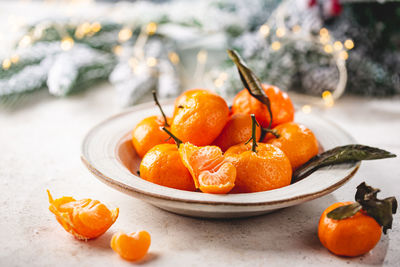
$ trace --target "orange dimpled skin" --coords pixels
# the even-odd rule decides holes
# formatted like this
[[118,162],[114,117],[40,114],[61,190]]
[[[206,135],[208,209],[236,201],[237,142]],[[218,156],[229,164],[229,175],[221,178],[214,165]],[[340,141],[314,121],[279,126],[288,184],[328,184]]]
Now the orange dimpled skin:
[[179,96],[175,99],[174,106],[174,117],[178,110],[182,108],[188,98],[195,94],[207,94],[214,93],[210,91],[205,89],[191,89],[185,91]]
[[293,169],[295,169],[305,163],[313,157],[318,154],[318,142],[315,136],[312,131],[303,125],[295,123],[285,123],[275,127],[274,130],[278,133],[279,137],[278,138],[272,135],[273,134],[268,134],[264,140],[264,142],[271,144],[279,148],[287,155],[289,159]]
[[[274,127],[280,124],[293,121],[294,117],[294,107],[287,93],[284,92],[274,86],[262,84],[264,91],[270,100],[271,104],[271,109],[273,117],[273,121],[271,127]],[[270,116],[267,107],[262,103],[255,98],[251,96],[247,89],[243,89],[234,97],[233,103],[232,110],[234,114],[239,113],[250,114],[254,114],[258,122],[265,128],[269,126]]]
[[103,204],[96,200],[84,199],[76,201],[73,197],[64,197],[54,200],[48,190],[47,191],[50,203],[49,210],[56,215],[57,220],[64,228],[67,231],[73,235],[78,239],[82,240],[86,240],[98,237],[108,230],[111,225],[116,221],[119,213],[119,209],[110,210]]
[[143,258],[147,253],[151,243],[151,237],[149,233],[145,231],[134,232],[127,234],[121,231],[119,231],[112,236],[111,243],[111,248],[116,252],[124,259],[130,261],[137,261]]
[[350,204],[353,202],[340,202],[332,205],[324,211],[319,221],[318,234],[320,240],[323,245],[334,254],[342,256],[358,256],[366,253],[375,247],[375,246],[380,240],[382,231],[380,225],[373,218],[369,216],[362,210],[353,215],[352,217],[340,220],[331,219],[327,217],[328,213],[338,207]]
[[264,191],[280,188],[289,185],[291,181],[292,170],[288,157],[278,148],[269,144],[259,143],[256,152],[251,151],[252,143],[236,145],[228,149],[225,153],[225,158],[235,166],[237,171],[235,187],[231,192],[238,193],[248,193]]
[[142,120],[139,124],[138,123],[132,132],[132,142],[135,149],[139,156],[143,157],[147,152],[149,150],[156,145],[166,143],[173,143],[173,140],[170,140],[169,136],[160,128],[164,126],[164,120],[162,116],[152,116]]
[[143,179],[153,183],[181,190],[194,191],[195,189],[194,183],[190,173],[189,172],[182,162],[176,144],[162,144],[156,146],[149,150],[143,158],[140,165],[140,177]]
[[179,150],[180,155],[183,162],[190,172],[197,188],[199,188],[203,193],[222,194],[226,194],[234,187],[236,176],[236,168],[231,163],[226,161],[220,148],[216,146],[212,146],[198,147],[189,143],[184,143],[180,145]]
[[[246,142],[250,138],[252,134],[252,121],[250,115],[246,114],[237,113],[232,115],[219,136],[214,140],[213,144],[220,147],[222,151],[226,151],[230,147],[234,145]],[[257,128],[257,132],[256,134],[257,140],[259,139],[261,132],[260,128]]]
[[179,104],[175,111],[171,126],[171,132],[181,140],[184,142],[189,142],[195,145],[201,146],[210,145],[221,132],[229,118],[229,109],[224,99],[214,93],[203,90],[197,90],[187,95],[178,101]]

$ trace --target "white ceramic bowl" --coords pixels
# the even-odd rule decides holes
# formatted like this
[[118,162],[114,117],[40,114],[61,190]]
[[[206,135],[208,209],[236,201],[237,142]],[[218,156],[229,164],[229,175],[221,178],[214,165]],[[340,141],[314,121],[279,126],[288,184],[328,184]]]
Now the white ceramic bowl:
[[[218,195],[184,191],[170,188],[147,182],[136,175],[136,171],[139,169],[140,159],[137,155],[130,141],[130,133],[134,126],[144,118],[153,115],[160,115],[157,107],[152,103],[146,103],[132,108],[109,118],[92,128],[83,140],[81,158],[86,167],[99,179],[111,187],[161,208],[179,214],[197,217],[220,218],[247,217],[267,213],[274,210],[295,205],[320,197],[333,191],[348,181],[358,170],[360,163],[344,164],[322,168],[304,179],[298,182],[282,188],[263,192],[253,193]],[[338,146],[356,142],[348,133],[333,123],[319,116],[298,112],[295,116],[295,121],[304,124],[314,132],[321,146],[326,150]],[[162,103],[166,114],[172,114],[173,104],[172,100]]]

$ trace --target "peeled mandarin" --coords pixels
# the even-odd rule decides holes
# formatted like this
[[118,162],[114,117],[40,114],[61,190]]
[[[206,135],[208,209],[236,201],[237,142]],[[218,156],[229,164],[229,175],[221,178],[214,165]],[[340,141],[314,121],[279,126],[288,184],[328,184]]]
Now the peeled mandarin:
[[110,210],[103,204],[97,200],[86,199],[78,200],[78,201],[71,197],[63,197],[54,200],[47,189],[50,204],[49,209],[55,215],[58,222],[62,225],[65,230],[73,235],[80,240],[86,240],[98,237],[107,231],[112,224],[116,221],[119,213],[119,209]]

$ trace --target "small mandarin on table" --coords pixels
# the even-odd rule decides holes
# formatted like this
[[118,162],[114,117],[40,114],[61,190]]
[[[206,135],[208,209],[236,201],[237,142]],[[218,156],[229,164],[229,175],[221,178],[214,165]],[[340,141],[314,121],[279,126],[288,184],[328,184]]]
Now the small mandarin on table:
[[125,232],[119,231],[113,235],[110,244],[112,249],[117,253],[124,259],[130,261],[138,261],[144,258],[147,253],[151,243],[151,238],[150,234],[146,231],[139,231],[126,234]]

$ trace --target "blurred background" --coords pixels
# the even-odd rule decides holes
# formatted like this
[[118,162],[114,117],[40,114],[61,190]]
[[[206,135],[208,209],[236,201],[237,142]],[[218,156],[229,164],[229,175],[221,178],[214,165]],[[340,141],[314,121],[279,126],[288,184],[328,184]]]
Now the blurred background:
[[400,94],[400,1],[348,0],[261,0],[245,1],[241,0],[167,1],[136,1],[50,0],[40,1],[0,1],[0,108],[24,108],[24,100],[35,98],[35,103],[39,104],[44,92],[53,97],[68,97],[89,89],[94,91],[99,83],[109,83],[115,92],[112,101],[122,107],[141,102],[152,89],[157,89],[160,98],[174,97],[182,91],[194,87],[204,87],[216,91],[224,96],[232,96],[242,88],[235,69],[224,51],[228,48],[237,49],[242,56],[263,82],[276,85],[289,92],[302,103],[304,112],[308,111],[311,105],[319,105],[329,108],[344,94],[353,94],[372,97],[389,97]]

